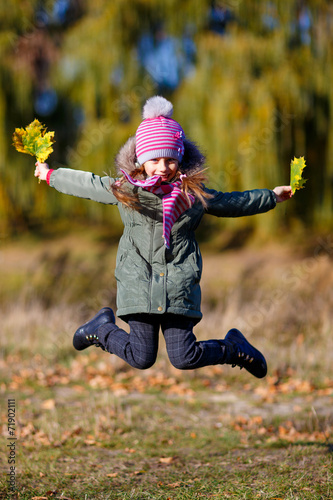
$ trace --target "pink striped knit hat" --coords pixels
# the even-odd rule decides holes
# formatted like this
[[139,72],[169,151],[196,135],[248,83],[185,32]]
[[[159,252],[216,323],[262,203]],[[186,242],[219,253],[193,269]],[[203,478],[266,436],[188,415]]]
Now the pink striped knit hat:
[[173,107],[171,103],[161,96],[156,96],[147,100],[143,110],[143,120],[136,132],[136,155],[138,163],[141,165],[147,161],[152,159],[165,157],[166,158],[172,158],[181,161],[184,153],[184,145],[183,140],[185,136],[184,132],[180,124],[171,118],[173,111]]

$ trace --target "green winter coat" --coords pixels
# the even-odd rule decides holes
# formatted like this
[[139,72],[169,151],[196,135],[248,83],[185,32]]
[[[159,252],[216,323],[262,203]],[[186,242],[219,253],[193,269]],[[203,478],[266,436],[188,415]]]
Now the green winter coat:
[[[200,250],[195,237],[195,231],[204,215],[208,214],[220,217],[236,217],[263,213],[275,207],[276,201],[274,192],[267,189],[227,193],[206,189],[212,196],[206,209],[198,202],[180,216],[172,228],[170,242],[170,250],[165,247],[163,236],[163,218],[161,197],[136,187],[142,208],[140,212],[126,208],[117,200],[110,190],[110,184],[115,180],[109,177],[100,177],[88,172],[61,168],[52,172],[49,181],[51,186],[63,193],[112,205],[117,205],[124,227],[124,231],[119,243],[115,273],[117,284],[117,315],[126,321],[128,314],[138,313],[161,314],[166,312],[191,317],[196,322],[202,318],[200,281],[202,270],[202,260]],[[128,165],[126,154],[124,163],[117,157],[118,166]],[[187,167],[186,172],[192,171]]]

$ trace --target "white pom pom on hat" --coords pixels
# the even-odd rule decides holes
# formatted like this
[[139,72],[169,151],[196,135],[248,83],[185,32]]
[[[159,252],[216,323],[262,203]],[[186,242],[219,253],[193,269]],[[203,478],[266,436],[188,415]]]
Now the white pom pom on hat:
[[166,99],[160,96],[154,96],[147,100],[143,108],[143,120],[136,132],[136,152],[137,160],[140,165],[149,160],[162,157],[175,159],[181,161],[184,154],[184,131],[178,122],[171,118],[173,111],[173,104]]
[[156,118],[160,116],[171,118],[173,113],[173,104],[163,97],[159,96],[155,96],[148,99],[145,104],[143,108],[143,112],[142,114],[144,119],[151,119]]

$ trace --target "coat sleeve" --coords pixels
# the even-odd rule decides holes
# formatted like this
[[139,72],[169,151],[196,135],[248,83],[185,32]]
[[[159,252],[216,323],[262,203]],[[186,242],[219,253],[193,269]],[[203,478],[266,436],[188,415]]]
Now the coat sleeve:
[[109,176],[101,177],[89,172],[82,171],[65,168],[59,168],[51,173],[49,181],[49,185],[62,193],[99,202],[106,204],[117,204],[118,201],[111,191],[110,186],[114,179],[110,178]]
[[258,189],[241,192],[220,192],[213,190],[206,189],[206,192],[212,196],[208,201],[208,206],[206,210],[206,213],[220,217],[237,217],[253,215],[266,212],[272,209],[276,206],[276,198],[274,192],[268,189]]

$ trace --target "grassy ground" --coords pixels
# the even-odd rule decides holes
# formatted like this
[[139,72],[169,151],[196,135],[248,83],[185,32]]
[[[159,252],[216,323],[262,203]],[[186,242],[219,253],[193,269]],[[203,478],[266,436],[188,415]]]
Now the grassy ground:
[[[240,327],[266,354],[270,374],[263,380],[257,380],[237,368],[218,366],[190,372],[180,372],[169,365],[162,338],[159,356],[154,368],[143,372],[131,369],[121,361],[95,348],[77,354],[71,347],[72,331],[102,305],[114,303],[113,278],[114,252],[105,252],[107,242],[96,238],[87,240],[77,234],[75,238],[39,243],[28,241],[21,242],[3,245],[0,255],[1,286],[1,439],[0,498],[34,499],[57,498],[77,500],[230,498],[235,499],[331,499],[333,495],[332,413],[333,379],[332,348],[333,275],[329,240],[316,240],[303,249],[271,246],[265,250],[256,247],[204,256],[203,297],[204,318],[195,331],[200,338],[222,337],[231,326]],[[8,479],[11,471],[17,491],[11,492]]]

